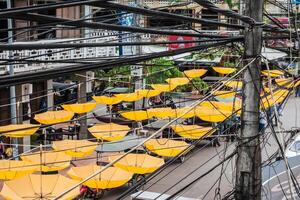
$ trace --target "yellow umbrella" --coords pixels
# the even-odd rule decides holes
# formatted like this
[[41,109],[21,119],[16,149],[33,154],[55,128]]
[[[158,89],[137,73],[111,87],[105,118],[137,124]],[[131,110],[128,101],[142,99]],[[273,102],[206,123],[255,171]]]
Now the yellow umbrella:
[[[116,167],[109,167],[102,172],[90,179],[84,183],[83,184],[91,188],[104,189],[116,188],[121,186],[125,184],[130,181],[133,175],[133,173],[124,170]],[[67,173],[70,177],[76,180],[80,181],[102,169],[103,168],[102,166],[92,165],[85,165],[87,166],[77,167],[72,167]]]
[[62,110],[58,111],[48,111],[40,114],[36,114],[34,118],[37,121],[42,124],[49,124],[60,123],[69,121],[73,118],[74,114],[73,112]]
[[[32,174],[27,176],[17,179],[9,181],[5,181],[2,189],[0,193],[5,199],[16,200],[35,199],[46,200],[53,199],[68,189],[76,185],[79,182],[58,174],[52,175],[42,175]],[[60,200],[70,200],[74,198],[79,195],[80,191],[79,187],[77,187],[66,194],[62,197],[60,197]]]
[[233,89],[238,89],[242,88],[243,84],[243,82],[241,81],[227,81],[229,82],[225,81],[222,81],[224,85]]
[[160,156],[167,157],[174,157],[178,155],[186,149],[189,145],[189,144],[183,141],[172,140],[170,139],[165,138],[161,138],[159,139],[151,139],[148,141],[144,143],[145,147],[150,151]]
[[170,84],[170,85],[174,85],[179,86],[188,84],[190,81],[190,79],[185,77],[181,77],[177,78],[170,78],[166,79],[166,82]]
[[232,115],[232,112],[227,110],[213,109],[215,108],[200,106],[198,107],[197,107],[195,111],[197,116],[201,119],[205,121],[212,122],[222,122],[228,117]]
[[[190,108],[191,107],[185,107],[181,108],[177,108],[173,111],[175,111],[175,115],[176,117],[180,117],[180,116],[182,117],[180,118],[186,119],[191,118],[195,116],[195,110]],[[182,116],[180,115],[184,115]],[[187,114],[184,114],[185,113]]]
[[[32,135],[38,130],[40,126],[39,125],[27,124],[10,124],[12,125],[0,126],[0,134],[4,134],[5,136],[10,137],[16,138],[28,136]],[[23,129],[25,130],[22,130]]]
[[295,82],[292,78],[277,78],[279,79],[275,79],[275,82],[280,86],[282,86],[286,88],[298,87],[300,85],[300,81]]
[[121,98],[119,98],[115,96],[110,97],[106,96],[93,96],[92,98],[99,104],[105,104],[110,105],[117,104],[123,101],[123,99]]
[[139,110],[137,111],[132,111],[120,112],[120,113],[122,116],[123,117],[130,120],[136,121],[140,121],[149,119],[153,116],[151,116],[146,112],[148,111]]
[[21,155],[21,159],[32,163],[38,166],[38,170],[43,172],[58,171],[67,168],[70,164],[72,157],[68,155],[63,152],[51,151],[40,151],[38,152],[31,153],[29,154],[25,154]]
[[236,71],[236,69],[235,68],[221,67],[213,67],[214,71],[215,71],[221,74],[230,74]]
[[59,151],[61,151],[73,157],[77,157],[82,158],[80,157],[85,157],[91,154],[95,151],[97,144],[94,142],[93,142],[86,140],[62,140],[60,141],[53,141],[52,146],[53,149]]
[[185,70],[184,73],[187,77],[192,78],[202,77],[207,71],[208,70],[202,69],[193,69],[191,70]]
[[206,127],[195,125],[191,125],[175,124],[177,125],[172,125],[171,127],[174,131],[175,133],[184,138],[191,139],[199,139],[205,136],[208,136],[212,134],[213,132],[213,128],[211,127]]
[[75,104],[68,104],[62,105],[62,106],[65,110],[79,114],[87,113],[91,111],[96,108],[96,103],[79,103]]
[[138,94],[139,93],[127,93],[123,94],[115,94],[116,97],[122,99],[124,101],[128,102],[132,102],[137,101],[143,98],[143,96]]
[[284,73],[284,72],[280,70],[268,70],[270,71],[266,70],[262,70],[261,73],[265,76],[269,76],[270,74],[270,77],[277,77],[285,74]]
[[169,92],[173,90],[177,87],[177,85],[167,84],[151,84],[151,87],[155,90],[157,90],[161,92]]
[[107,123],[103,124],[99,124],[92,126],[94,127],[88,128],[88,129],[91,134],[98,139],[106,141],[114,141],[123,139],[127,134],[130,130],[130,128],[129,127],[125,125],[121,125],[113,123]]
[[143,98],[148,98],[156,96],[160,94],[162,92],[158,90],[142,89],[144,90],[138,90],[135,92],[139,95],[145,97]]
[[161,108],[155,108],[147,109],[147,112],[149,116],[159,118],[159,119],[174,118],[176,117],[176,113],[175,110],[169,107],[165,107]]
[[232,91],[217,91],[213,92],[213,95],[216,96],[223,98],[227,98],[234,97],[236,94],[236,92]]
[[[130,153],[132,154],[128,154],[125,156],[120,160],[114,164],[114,166],[136,174],[145,174],[154,172],[156,170],[163,165],[164,165],[164,161],[163,159],[148,155],[149,154],[138,154]],[[124,155],[115,155],[113,156],[109,156],[109,161],[111,162],[118,158],[119,158]]]
[[[234,101],[236,102],[226,102],[210,101],[204,101],[200,103],[200,106],[207,107],[215,109],[229,111],[231,112],[236,111],[241,109],[241,101],[239,100]],[[240,113],[240,112],[241,111],[237,112]]]
[[276,103],[280,103],[285,100],[285,99],[289,92],[288,90],[278,90],[273,93],[273,98],[271,94],[266,96],[267,97],[263,97],[261,101],[261,106],[265,107],[263,108],[268,108],[272,106]]
[[16,160],[0,160],[0,179],[5,180],[9,180],[18,178],[33,173],[33,172],[38,170],[36,165],[33,164],[29,162]]

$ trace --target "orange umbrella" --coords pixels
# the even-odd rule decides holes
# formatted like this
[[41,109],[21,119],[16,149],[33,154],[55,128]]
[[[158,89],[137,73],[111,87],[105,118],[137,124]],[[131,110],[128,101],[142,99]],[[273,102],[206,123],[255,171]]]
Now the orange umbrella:
[[164,107],[162,108],[155,108],[147,109],[147,112],[149,116],[154,117],[161,119],[170,118],[174,118],[176,117],[176,113],[175,110],[169,107]]
[[96,108],[96,103],[79,103],[75,104],[68,104],[62,105],[62,106],[65,110],[79,114],[87,113],[91,111]]
[[113,123],[106,123],[104,124],[98,124],[88,129],[90,133],[98,139],[108,141],[114,141],[123,139],[127,134],[130,130],[130,128],[129,127],[125,125],[121,125]]
[[132,154],[127,154],[126,156],[122,155],[124,154],[118,155],[109,156],[109,161],[111,162],[121,157],[121,156],[125,156],[123,158],[115,163],[114,166],[136,174],[145,174],[154,172],[156,170],[164,164],[164,160],[163,159],[148,155],[149,154],[138,154],[130,153]]
[[169,92],[173,90],[177,87],[177,85],[171,84],[151,84],[151,87],[155,90],[157,90],[161,92]]
[[[4,182],[3,187],[0,193],[5,199],[16,200],[25,200],[30,199],[35,200],[33,199],[46,200],[53,199],[68,189],[78,184],[78,181],[73,180],[64,176],[58,174],[52,175],[44,175],[32,174],[30,175],[13,180]],[[79,187],[75,188],[60,198],[60,200],[70,200],[74,198],[79,195],[80,191]]]
[[110,97],[106,96],[93,96],[92,98],[99,104],[105,104],[110,105],[117,104],[123,101],[123,99],[121,98],[119,98],[115,96]]
[[[175,124],[177,125],[172,125],[171,127],[174,131],[177,134],[182,137],[189,139],[199,139],[203,137],[204,136],[208,136],[212,134],[213,132],[212,133],[213,128],[211,127],[206,127],[195,125],[191,125]],[[209,135],[206,134],[210,133],[209,134]]]
[[162,138],[160,139],[151,139],[148,141],[144,143],[145,147],[150,151],[160,156],[167,157],[174,157],[178,155],[184,151],[189,145],[189,144],[183,141],[171,140],[172,139]]
[[79,158],[88,156],[94,152],[96,148],[97,144],[94,142],[93,142],[86,140],[63,140],[59,141],[53,141],[52,146],[53,149],[57,151],[61,151],[73,157],[79,157]]
[[152,116],[148,114],[148,112],[143,110],[139,110],[137,111],[132,111],[120,112],[121,116],[127,119],[135,121],[141,121],[146,120],[152,118]]
[[213,69],[217,72],[221,74],[230,74],[236,71],[236,69],[235,68],[221,67],[213,67]]
[[[109,167],[102,172],[90,179],[83,183],[85,185],[92,188],[105,189],[116,188],[121,186],[125,184],[130,181],[133,175],[133,173],[124,170],[116,167]],[[103,168],[102,166],[94,165],[85,165],[87,166],[77,167],[72,167],[67,173],[71,178],[80,181],[84,180],[87,177],[99,171]]]
[[158,90],[142,89],[144,90],[137,90],[136,92],[137,94],[146,98],[148,98],[156,96],[160,94],[162,92]]
[[69,121],[73,118],[74,114],[73,112],[62,110],[58,111],[48,111],[40,114],[36,114],[34,118],[37,121],[42,124],[52,124],[65,122]]
[[187,77],[192,78],[202,77],[207,71],[208,70],[202,69],[193,69],[191,70],[185,70],[184,73]]
[[10,124],[12,125],[0,126],[0,135],[2,132],[5,136],[15,138],[23,137],[32,135],[39,129],[40,125],[28,124]]
[[0,179],[4,180],[8,180],[15,179],[20,177],[25,176],[32,173],[36,171],[38,171],[38,167],[30,162],[15,160],[0,160]]
[[38,152],[31,153],[29,154],[25,154],[21,155],[21,159],[25,161],[30,162],[34,164],[39,167],[37,169],[40,171],[46,172],[53,171],[58,171],[67,168],[70,164],[72,157],[68,155],[63,152],[53,151],[40,151]]

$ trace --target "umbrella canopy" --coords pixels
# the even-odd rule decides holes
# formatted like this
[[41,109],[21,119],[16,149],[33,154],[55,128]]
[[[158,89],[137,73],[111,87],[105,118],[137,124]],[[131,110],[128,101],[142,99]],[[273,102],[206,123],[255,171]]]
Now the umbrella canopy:
[[279,90],[275,92],[274,91],[273,96],[271,95],[267,95],[267,96],[262,98],[261,106],[265,107],[263,108],[268,108],[278,103],[280,103],[285,100],[285,99],[289,92],[288,90]]
[[187,77],[192,78],[196,78],[201,77],[208,71],[204,69],[193,69],[191,70],[185,70],[184,73]]
[[212,134],[213,132],[213,128],[211,127],[206,127],[195,125],[191,125],[175,124],[177,125],[172,125],[171,127],[174,131],[175,133],[184,138],[191,139],[199,139],[203,137],[204,136],[208,136]]
[[173,90],[177,87],[177,85],[167,84],[151,84],[151,87],[155,90],[157,90],[161,92],[169,92]]
[[156,96],[160,94],[162,92],[158,90],[142,89],[142,90],[138,90],[135,92],[139,95],[145,97],[143,98],[148,98]]
[[108,96],[93,96],[92,98],[99,104],[105,104],[110,105],[117,104],[123,101],[123,99],[121,98],[119,98],[115,96],[110,97]]
[[[116,188],[121,186],[125,184],[130,181],[133,175],[133,173],[124,170],[116,167],[109,167],[102,172],[92,178],[84,183],[83,184],[91,188],[105,189]],[[102,166],[94,165],[85,165],[87,166],[77,167],[72,167],[67,173],[70,177],[76,180],[80,181],[102,169],[103,168]]]
[[216,96],[223,98],[225,98],[234,97],[236,94],[236,92],[232,91],[217,91],[213,92],[213,95]]
[[79,158],[88,156],[94,152],[97,146],[98,145],[94,142],[93,142],[86,140],[63,140],[59,141],[53,141],[52,146],[53,149],[59,151],[61,151],[73,157],[79,157]]
[[2,134],[8,137],[18,138],[32,135],[38,130],[40,126],[39,125],[27,124],[10,124],[12,125],[0,126],[0,134]]
[[33,172],[38,170],[37,167],[30,162],[15,160],[0,160],[0,179],[5,180],[9,180],[18,178],[33,173]]
[[147,112],[149,116],[159,118],[159,119],[174,118],[176,117],[176,113],[175,110],[169,107],[165,107],[161,108],[155,108],[147,109]]
[[189,144],[183,141],[172,140],[170,139],[165,138],[162,138],[158,139],[151,139],[144,143],[145,147],[150,151],[160,156],[167,157],[174,157],[178,155],[186,149],[189,145]]
[[34,118],[37,121],[42,124],[52,124],[65,122],[69,121],[73,118],[74,114],[73,112],[62,110],[58,111],[48,111],[40,114],[36,114]]
[[232,111],[217,109],[209,107],[208,107],[201,106],[197,107],[195,111],[197,117],[198,116],[201,120],[205,121],[210,122],[222,122],[228,117],[232,115]]
[[[5,199],[18,200],[31,199],[35,199],[46,200],[53,199],[62,193],[66,190],[72,187],[79,182],[58,174],[52,175],[42,175],[32,174],[18,179],[4,182],[3,188],[0,193]],[[64,200],[70,200],[75,198],[80,192],[79,187],[77,187],[59,199]]]
[[217,73],[224,74],[230,74],[236,71],[236,69],[235,68],[221,67],[213,67],[213,70],[217,72]]
[[[184,107],[182,108],[177,108],[175,109],[175,113],[176,117],[179,117],[185,119],[191,118],[195,116],[195,112],[194,109],[189,108],[191,107]],[[184,114],[185,113],[187,114]]]
[[146,120],[151,118],[153,117],[149,115],[147,111],[141,110],[137,110],[139,111],[132,111],[120,112],[121,116],[127,119],[135,121],[141,121]]
[[295,82],[292,78],[277,78],[279,79],[275,79],[275,82],[280,86],[284,86],[282,87],[289,88],[296,87],[300,85],[300,81]]
[[262,75],[266,76],[275,77],[276,77],[284,75],[284,71],[278,70],[263,70],[261,71]]
[[107,123],[103,124],[99,124],[92,126],[94,127],[88,128],[88,129],[91,134],[98,139],[106,141],[114,141],[123,139],[127,134],[130,130],[130,128],[129,127],[125,125],[121,125],[113,123]]
[[224,85],[233,89],[238,89],[242,88],[243,84],[243,82],[241,81],[227,81],[229,82],[225,81],[221,81],[225,84]]
[[174,85],[179,86],[188,84],[190,81],[190,79],[185,77],[181,77],[177,78],[170,78],[166,79],[166,82],[170,84],[170,85]]
[[237,113],[241,114],[241,101],[236,99],[234,102],[226,102],[210,101],[204,101],[200,103],[200,106],[207,107],[215,109],[229,111],[231,112],[239,110]]
[[138,94],[140,93],[126,93],[124,94],[115,94],[116,97],[122,99],[124,101],[128,102],[132,102],[137,101],[143,98],[143,96],[141,95]]
[[96,108],[96,103],[79,103],[75,104],[68,104],[62,105],[62,106],[65,110],[79,114],[87,113],[91,111]]
[[72,157],[68,155],[61,151],[62,152],[52,151],[40,151],[38,152],[31,153],[29,154],[25,154],[21,155],[21,159],[25,161],[31,162],[33,164],[37,165],[38,167],[37,169],[44,172],[57,171],[67,168],[70,164]]
[[[164,164],[164,160],[163,159],[148,155],[149,154],[138,154],[130,153],[132,154],[128,154],[125,156],[120,160],[114,164],[114,166],[136,174],[145,174],[154,172],[156,170]],[[111,162],[119,158],[124,155],[116,155],[112,156],[109,156],[109,161]]]

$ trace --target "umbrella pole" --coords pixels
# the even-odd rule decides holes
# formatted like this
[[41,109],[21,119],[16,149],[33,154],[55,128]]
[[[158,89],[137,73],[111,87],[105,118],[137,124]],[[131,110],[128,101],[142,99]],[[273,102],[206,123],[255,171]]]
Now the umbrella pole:
[[47,141],[47,132],[45,128],[43,128],[44,138],[44,144],[46,147]]
[[41,172],[40,177],[40,198],[42,199],[43,198],[42,193],[42,155],[43,147],[41,143],[40,146],[40,174]]

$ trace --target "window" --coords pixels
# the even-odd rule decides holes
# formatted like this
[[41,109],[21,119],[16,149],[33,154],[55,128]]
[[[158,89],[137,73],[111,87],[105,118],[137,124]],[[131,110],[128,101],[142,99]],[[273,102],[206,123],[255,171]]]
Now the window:
[[[168,19],[166,18],[162,18],[150,16],[148,18],[148,27],[153,27],[170,26],[175,26],[182,25],[191,26],[192,24],[192,23],[184,21]],[[172,11],[165,9],[159,11],[166,12],[170,12],[176,14],[182,15],[184,16],[188,16],[192,17],[194,12],[193,11],[192,9],[182,9],[170,10]]]
[[[218,13],[213,11],[211,11],[207,9],[202,9],[201,14],[201,18],[203,19],[210,20],[218,22],[219,20]],[[218,30],[218,26],[216,25],[207,25],[203,24],[202,26],[202,30]]]
[[297,142],[294,142],[290,148],[290,150],[296,152],[300,152],[300,141],[295,141]]

